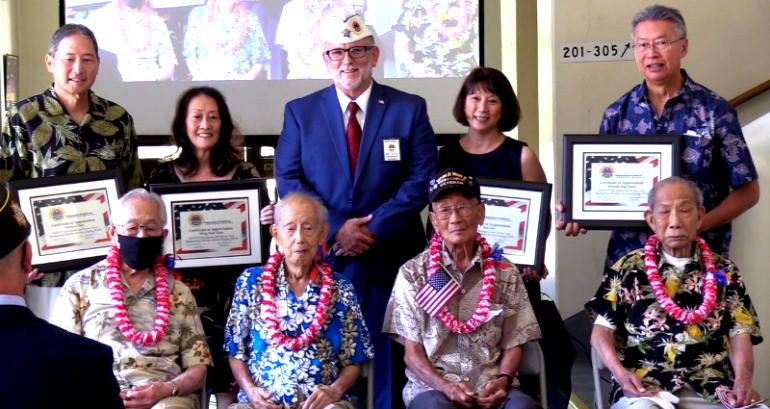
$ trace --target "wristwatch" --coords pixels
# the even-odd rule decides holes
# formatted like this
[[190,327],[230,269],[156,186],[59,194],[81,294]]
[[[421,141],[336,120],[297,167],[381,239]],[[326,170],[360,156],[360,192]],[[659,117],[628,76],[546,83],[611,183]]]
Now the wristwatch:
[[503,373],[498,373],[500,374],[495,375],[495,379],[503,378],[503,377],[507,378],[506,387],[506,391],[508,388],[509,390],[511,386],[513,381],[513,377],[511,375]]

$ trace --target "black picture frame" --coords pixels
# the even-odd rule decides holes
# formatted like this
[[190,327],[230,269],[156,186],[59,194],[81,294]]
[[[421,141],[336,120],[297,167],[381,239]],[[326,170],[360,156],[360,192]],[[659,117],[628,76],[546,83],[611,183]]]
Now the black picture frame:
[[485,223],[478,229],[490,245],[499,244],[506,258],[513,263],[522,266],[531,266],[537,271],[542,271],[544,263],[546,239],[549,227],[552,186],[550,183],[540,183],[491,178],[476,178],[481,188],[481,198],[486,210]]
[[[563,141],[563,169],[562,198],[565,208],[564,217],[567,222],[576,222],[587,229],[607,230],[618,228],[642,228],[647,226],[644,220],[644,212],[647,208],[647,193],[654,184],[668,177],[680,175],[683,135],[589,135],[565,134]],[[591,169],[599,171],[603,179],[598,180]],[[616,190],[617,199],[607,200]],[[594,189],[594,185],[601,185],[602,189]],[[616,172],[620,166],[622,173]]]
[[[150,191],[159,195],[165,204],[168,219],[167,226],[169,233],[164,241],[164,254],[173,254],[175,259],[175,268],[186,269],[209,269],[220,266],[251,266],[262,264],[267,258],[269,249],[267,227],[260,224],[259,214],[262,207],[269,202],[265,177],[239,180],[161,184],[153,184],[149,186]],[[217,245],[237,239],[244,246],[230,248],[226,250],[196,247],[185,249],[194,240],[202,240],[206,234],[214,237]],[[226,223],[214,229],[213,224],[209,231],[205,231],[207,223]],[[227,226],[227,220],[238,222],[240,226]],[[185,233],[194,238],[184,238]],[[208,222],[212,216],[216,219]]]
[[[107,234],[112,208],[125,191],[121,174],[117,169],[103,171],[19,180],[9,182],[10,191],[30,223],[32,230],[29,240],[32,248],[32,265],[42,272],[55,272],[86,267],[97,262],[106,256],[111,244]],[[79,238],[73,241],[73,237]]]
[[4,85],[4,94],[5,108],[6,110],[18,102],[19,96],[18,90],[19,88],[19,57],[11,54],[3,54],[4,79],[3,77]]

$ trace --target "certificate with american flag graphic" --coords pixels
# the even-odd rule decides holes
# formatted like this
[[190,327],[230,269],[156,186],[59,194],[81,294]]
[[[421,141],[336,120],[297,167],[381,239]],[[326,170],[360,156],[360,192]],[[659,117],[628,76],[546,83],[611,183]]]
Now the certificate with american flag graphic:
[[575,221],[585,228],[608,229],[622,227],[645,227],[644,214],[648,207],[648,193],[656,183],[671,176],[679,175],[682,135],[642,135],[638,136],[622,135],[564,135],[564,156],[563,199],[567,221]]
[[265,179],[248,179],[245,180],[151,185],[150,189],[160,195],[165,205],[169,221],[169,233],[164,242],[164,253],[174,255],[176,268],[192,268],[231,265],[256,265],[263,261],[262,230],[259,218],[259,211],[267,196]]
[[481,199],[485,207],[485,219],[483,224],[479,227],[479,231],[492,246],[497,245],[502,251],[504,256],[512,263],[524,266],[532,266],[539,271],[542,266],[544,258],[546,230],[548,225],[551,185],[546,183],[523,182],[489,178],[478,178],[481,194]]
[[32,264],[40,271],[59,271],[63,269],[82,268],[105,256],[111,244],[107,231],[110,224],[110,211],[124,190],[120,173],[116,170],[71,175],[29,179],[10,182],[11,191],[17,200],[22,211],[30,222],[32,227],[32,233],[29,238],[32,249]]

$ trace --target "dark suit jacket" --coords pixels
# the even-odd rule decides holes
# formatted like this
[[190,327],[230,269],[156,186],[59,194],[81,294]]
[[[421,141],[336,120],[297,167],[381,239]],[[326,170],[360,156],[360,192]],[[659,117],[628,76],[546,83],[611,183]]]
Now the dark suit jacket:
[[[435,136],[428,120],[426,104],[423,98],[402,92],[374,82],[368,104],[355,175],[351,175],[342,114],[334,85],[286,104],[283,128],[277,147],[276,174],[279,193],[283,196],[296,190],[318,196],[329,210],[330,231],[327,241],[332,246],[334,235],[347,219],[372,214],[374,219],[367,225],[377,239],[377,243],[362,256],[336,258],[333,263],[337,271],[350,276],[357,291],[362,291],[361,285],[375,285],[389,289],[401,264],[421,251],[427,245],[419,213],[427,205],[427,182],[436,169],[437,154]],[[384,140],[396,139],[400,148],[400,161],[384,161]]]
[[4,409],[75,408],[124,408],[119,395],[119,388],[112,371],[113,357],[111,348],[103,344],[65,331],[34,316],[28,308],[11,305],[0,305],[0,406]]

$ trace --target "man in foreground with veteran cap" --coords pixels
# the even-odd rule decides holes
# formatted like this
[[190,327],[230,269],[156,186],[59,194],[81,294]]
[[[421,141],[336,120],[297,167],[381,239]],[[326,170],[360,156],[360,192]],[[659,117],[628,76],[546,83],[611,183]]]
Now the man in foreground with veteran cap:
[[117,383],[112,373],[112,352],[110,348],[99,343],[67,332],[36,317],[27,307],[23,296],[28,274],[31,269],[31,247],[27,239],[30,233],[30,225],[4,185],[0,184],[0,286],[0,352],[0,395],[2,399],[2,407],[8,409],[61,407],[96,408],[123,408]]
[[490,247],[476,229],[484,222],[485,209],[480,196],[480,187],[474,178],[451,168],[440,172],[429,183],[430,210],[429,217],[436,231],[427,250],[416,256],[401,267],[387,309],[383,331],[405,345],[408,382],[402,394],[409,408],[419,409],[487,408],[536,408],[536,402],[513,386],[525,343],[540,338],[540,330],[521,278],[515,265],[502,258],[502,252]]
[[[373,31],[353,11],[330,16],[322,23],[326,49],[322,55],[334,85],[286,104],[283,129],[277,147],[276,174],[279,193],[284,196],[291,192],[304,192],[319,198],[329,211],[328,219],[330,226],[326,239],[331,248],[330,260],[335,270],[347,276],[354,285],[368,327],[373,329],[372,338],[377,358],[374,362],[375,409],[387,409],[400,404],[400,400],[391,402],[395,374],[403,372],[392,367],[402,362],[399,353],[391,353],[392,341],[375,330],[382,327],[384,311],[398,268],[425,247],[425,237],[420,212],[427,202],[427,180],[436,167],[436,139],[429,123],[424,99],[379,84],[372,79],[372,71],[378,62],[380,50],[375,43]],[[391,362],[391,356],[399,357]]]

